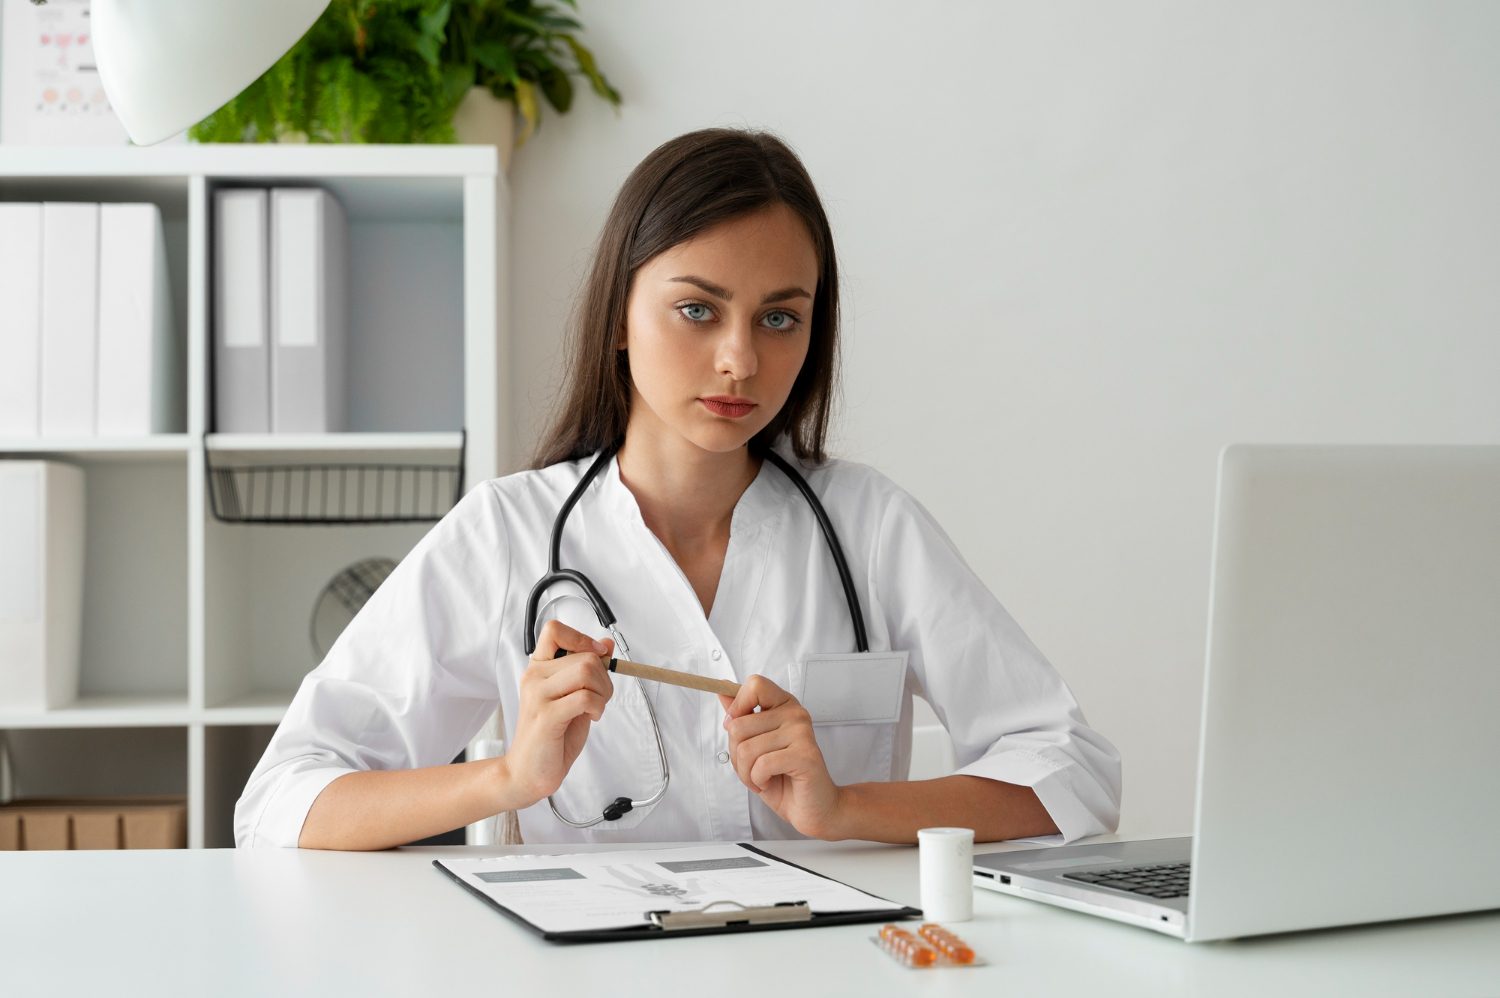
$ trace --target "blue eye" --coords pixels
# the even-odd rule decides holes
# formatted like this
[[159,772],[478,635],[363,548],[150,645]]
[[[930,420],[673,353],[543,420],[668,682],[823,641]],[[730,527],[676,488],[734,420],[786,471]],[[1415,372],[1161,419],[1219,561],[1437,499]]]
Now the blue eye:
[[679,312],[686,318],[694,322],[700,322],[705,321],[711,316],[711,310],[705,305],[701,303],[689,303],[679,307]]
[[769,313],[765,318],[768,327],[776,331],[790,331],[797,327],[798,319],[792,313],[780,310]]

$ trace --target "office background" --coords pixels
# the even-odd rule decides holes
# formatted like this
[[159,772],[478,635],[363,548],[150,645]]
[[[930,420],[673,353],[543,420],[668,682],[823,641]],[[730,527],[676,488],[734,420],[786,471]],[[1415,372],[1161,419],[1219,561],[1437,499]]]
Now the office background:
[[844,377],[834,453],[878,467],[931,508],[979,574],[1068,680],[1093,723],[1117,743],[1125,759],[1124,833],[1167,834],[1189,829],[1202,680],[1216,452],[1227,441],[1500,443],[1500,205],[1494,177],[1500,176],[1500,5],[1454,0],[1060,3],[959,0],[921,6],[885,0],[758,0],[753,4],[579,0],[584,37],[626,99],[619,112],[592,98],[546,120],[512,165],[509,404],[512,468],[535,441],[558,376],[562,331],[610,199],[632,166],[664,139],[707,124],[773,128],[802,154],[834,222],[844,285]]
[[800,151],[825,199],[837,238],[845,292],[844,384],[834,452],[878,467],[931,508],[983,579],[1049,657],[1126,760],[1122,832],[1146,836],[1190,829],[1203,664],[1216,455],[1226,441],[1500,443],[1500,203],[1494,181],[1500,174],[1500,6],[1485,2],[1045,3],[758,0],[756,4],[579,0],[586,39],[626,99],[619,113],[594,100],[547,120],[513,164],[511,393],[516,458],[530,450],[557,379],[562,331],[609,201],[631,167],[662,140],[703,125],[771,127]]

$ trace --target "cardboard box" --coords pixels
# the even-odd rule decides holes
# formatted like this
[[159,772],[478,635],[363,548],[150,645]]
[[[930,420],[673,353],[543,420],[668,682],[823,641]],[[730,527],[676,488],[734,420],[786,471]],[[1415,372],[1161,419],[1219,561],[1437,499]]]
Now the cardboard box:
[[0,850],[85,849],[158,849],[186,847],[186,799],[180,796],[139,796],[116,798],[31,798],[0,805]]
[[20,849],[19,838],[19,814],[7,811],[0,810],[0,851],[14,851]]

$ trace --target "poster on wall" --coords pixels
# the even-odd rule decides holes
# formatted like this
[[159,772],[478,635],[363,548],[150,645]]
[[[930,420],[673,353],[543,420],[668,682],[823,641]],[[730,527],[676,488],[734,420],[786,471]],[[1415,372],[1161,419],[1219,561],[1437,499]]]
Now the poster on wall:
[[0,0],[0,109],[0,144],[62,145],[125,145],[130,140],[110,107],[94,63],[88,0],[51,0],[39,5],[29,0]]

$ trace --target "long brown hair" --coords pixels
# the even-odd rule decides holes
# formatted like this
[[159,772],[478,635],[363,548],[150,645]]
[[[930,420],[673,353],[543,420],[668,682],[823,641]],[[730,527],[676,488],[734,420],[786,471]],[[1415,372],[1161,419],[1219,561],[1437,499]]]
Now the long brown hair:
[[557,397],[550,426],[534,453],[531,468],[582,458],[624,438],[631,398],[628,354],[615,348],[625,324],[628,293],[637,270],[658,254],[718,224],[779,203],[800,215],[812,238],[820,269],[813,303],[808,353],[783,409],[749,442],[752,450],[764,452],[779,435],[789,433],[794,453],[805,462],[822,463],[837,375],[839,314],[837,267],[831,231],[821,202],[803,164],[785,142],[766,132],[716,128],[691,132],[660,145],[632,171],[618,194],[599,238],[588,278],[580,294],[564,362],[565,383]]

